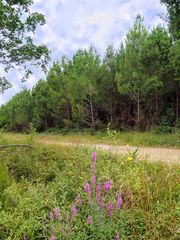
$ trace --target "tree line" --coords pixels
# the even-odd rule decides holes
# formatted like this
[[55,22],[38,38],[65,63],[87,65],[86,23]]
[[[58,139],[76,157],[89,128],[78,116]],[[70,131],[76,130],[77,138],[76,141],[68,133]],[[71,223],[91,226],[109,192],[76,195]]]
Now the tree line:
[[174,126],[178,122],[180,109],[179,105],[180,73],[179,61],[180,59],[180,45],[179,36],[176,30],[171,31],[159,25],[150,30],[146,29],[143,23],[143,18],[138,14],[132,28],[127,32],[125,40],[117,50],[111,45],[107,47],[103,57],[99,55],[96,49],[92,47],[88,49],[80,49],[70,58],[63,56],[59,62],[54,62],[47,75],[46,79],[40,79],[30,92],[27,88],[17,94],[8,102],[0,108],[0,128],[5,128],[9,130],[22,131],[26,131],[32,124],[38,131],[42,131],[52,128],[76,128],[87,127],[94,130],[101,129],[110,122],[115,127],[119,129],[132,128],[146,130],[155,125],[162,124]]

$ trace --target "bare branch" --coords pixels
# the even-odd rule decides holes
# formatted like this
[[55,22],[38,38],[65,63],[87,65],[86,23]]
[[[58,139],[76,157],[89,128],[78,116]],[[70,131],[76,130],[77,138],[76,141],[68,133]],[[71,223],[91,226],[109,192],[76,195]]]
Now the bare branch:
[[0,150],[1,150],[8,147],[25,147],[34,149],[35,148],[29,145],[23,144],[9,144],[7,145],[0,145]]

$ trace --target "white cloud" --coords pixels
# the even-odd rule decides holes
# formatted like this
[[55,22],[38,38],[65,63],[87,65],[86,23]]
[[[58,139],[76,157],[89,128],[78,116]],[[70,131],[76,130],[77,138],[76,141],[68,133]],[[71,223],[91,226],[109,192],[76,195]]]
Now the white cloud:
[[41,11],[46,15],[47,25],[41,29],[39,37],[38,38],[41,42],[42,38],[44,42],[49,45],[52,50],[52,54],[58,55],[67,54],[74,51],[78,48],[82,47],[86,47],[92,44],[98,48],[98,50],[102,52],[108,43],[114,42],[116,46],[123,40],[126,32],[132,25],[136,15],[140,13],[145,16],[145,23],[147,27],[157,24],[162,23],[162,21],[158,16],[159,13],[166,10],[160,5],[159,0],[143,1],[145,0],[129,0],[125,1],[115,0],[98,0],[100,1],[92,0],[53,0],[50,5],[48,1],[36,0],[34,7],[37,11]]

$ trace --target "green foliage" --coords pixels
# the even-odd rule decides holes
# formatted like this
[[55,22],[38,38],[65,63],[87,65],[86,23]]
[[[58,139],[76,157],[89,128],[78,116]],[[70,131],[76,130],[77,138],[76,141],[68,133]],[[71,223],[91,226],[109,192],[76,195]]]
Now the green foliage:
[[98,105],[102,113],[106,114],[107,122],[110,122],[115,123],[116,111],[119,106],[118,103],[119,103],[118,98],[119,94],[118,92],[116,80],[115,78],[117,69],[118,69],[118,54],[117,52],[112,45],[111,45],[107,47],[101,68],[99,70],[100,74],[99,79],[97,82],[98,92]]
[[0,108],[0,128],[13,131],[27,131],[30,123],[39,131],[46,131],[49,129],[61,129],[65,128],[65,131],[82,128],[90,128],[92,133],[100,129],[104,129],[107,124],[111,121],[112,126],[118,130],[127,129],[149,130],[153,126],[158,124],[163,116],[168,116],[168,110],[170,109],[172,114],[173,124],[179,117],[179,96],[180,86],[179,75],[180,69],[178,64],[180,55],[179,40],[173,41],[168,31],[164,27],[160,26],[155,27],[151,30],[147,30],[143,24],[143,17],[137,15],[134,23],[126,35],[125,42],[117,50],[111,45],[107,47],[103,58],[101,59],[96,49],[92,47],[88,49],[80,49],[70,58],[63,56],[59,62],[54,62],[45,79],[41,79],[31,91],[24,90]]
[[172,133],[174,131],[174,127],[170,126],[168,121],[165,120],[167,119],[163,119],[160,123],[160,124],[157,125],[152,128],[153,131],[157,134],[165,134]]
[[179,14],[180,16],[180,11],[179,2],[175,0],[162,0],[160,1],[163,5],[164,3],[167,7],[167,12],[168,12],[166,20],[167,20],[169,28],[169,30],[173,43],[171,47],[170,56],[171,79],[175,80],[176,102],[176,120],[180,119],[179,118],[179,101],[180,81],[180,77],[179,79],[180,73],[179,59],[180,57],[180,33],[179,29],[180,21]]
[[[112,180],[113,184],[108,198],[114,202],[113,217],[109,219],[107,207],[107,215],[103,224],[99,224],[96,212],[91,212],[93,216],[95,225],[87,225],[87,218],[91,210],[88,205],[81,208],[77,206],[76,196],[80,193],[84,204],[86,201],[86,193],[84,187],[87,180],[91,179],[90,162],[91,150],[87,149],[49,146],[43,147],[36,146],[35,150],[21,149],[17,149],[12,152],[8,149],[3,151],[2,156],[9,169],[9,173],[14,180],[9,182],[3,192],[0,213],[0,239],[21,239],[25,236],[31,239],[48,239],[51,233],[51,226],[49,220],[49,213],[53,208],[55,211],[58,206],[61,210],[62,223],[61,227],[65,226],[66,216],[68,212],[73,230],[73,234],[71,239],[90,239],[113,239],[117,234],[122,239],[174,239],[177,235],[178,217],[178,167],[175,165],[166,165],[162,163],[152,163],[145,161],[136,161],[136,153],[130,153],[126,156],[118,156],[97,152],[96,171],[97,181],[103,183],[107,178]],[[115,203],[117,190],[122,192],[122,207],[120,211],[116,211]],[[75,222],[71,217],[71,207],[74,202],[78,209],[79,213]],[[133,162],[127,158],[132,154],[134,158]],[[58,227],[54,221],[54,227]],[[58,235],[62,232],[58,230]]]
[[29,127],[27,143],[30,145],[33,145],[35,142],[37,133],[35,128],[34,128],[32,123],[30,123]]
[[169,29],[174,39],[175,40],[176,40],[180,39],[180,30],[179,32],[180,18],[179,20],[180,11],[179,2],[176,0],[161,0],[159,1],[167,6],[168,16],[169,25]]
[[22,131],[26,131],[28,128],[31,118],[32,108],[30,91],[26,89],[25,89],[19,93],[12,98],[9,102],[0,109],[0,127],[2,127],[8,130]]
[[147,31],[143,25],[143,20],[142,18],[139,14],[136,18],[135,22],[132,29],[130,29],[126,36],[126,44],[124,50],[122,47],[121,52],[121,66],[120,73],[117,73],[116,80],[117,78],[119,92],[123,94],[129,94],[130,98],[131,97],[136,103],[140,97],[145,90],[146,89],[144,86],[145,80],[143,74],[142,75],[143,70],[143,66],[141,62],[140,56],[142,49],[144,43],[147,37]]
[[1,203],[3,193],[6,188],[10,185],[11,179],[9,175],[7,164],[5,162],[4,163],[2,159],[0,159],[0,201]]
[[[0,45],[1,50],[0,57],[0,63],[5,66],[5,71],[7,72],[11,69],[17,66],[25,71],[24,81],[31,73],[31,69],[28,67],[29,65],[40,66],[44,71],[46,65],[49,58],[49,54],[48,50],[46,46],[42,44],[38,46],[33,41],[31,34],[34,34],[36,29],[38,25],[45,25],[45,19],[43,15],[39,13],[30,11],[30,8],[33,3],[33,0],[11,1],[4,0],[6,1],[0,1],[0,32],[1,36]],[[11,85],[5,78],[6,77],[0,76],[0,91],[2,92],[6,89]]]
[[109,139],[109,143],[112,144],[117,144],[118,134],[119,133],[115,130],[111,129],[111,123],[108,123],[107,130],[106,128],[107,135]]
[[175,132],[175,127],[173,123],[174,121],[173,113],[172,113],[171,109],[168,109],[168,110],[165,116],[161,117],[161,119],[159,123],[157,125],[153,127],[154,132],[157,134],[166,134]]
[[175,123],[175,125],[174,130],[176,134],[180,134],[180,120],[177,120]]
[[18,183],[13,183],[6,191],[4,195],[5,200],[4,204],[4,208],[0,212],[0,228],[1,230],[0,237],[4,239],[15,239],[13,240],[23,239],[24,236],[28,236],[28,238],[33,239],[37,238],[40,239],[46,239],[47,230],[44,231],[43,221],[45,221],[48,217],[47,211],[48,212],[52,206],[56,207],[55,193],[53,190],[43,184],[38,183],[35,185],[27,181],[22,179],[20,184],[16,184]]

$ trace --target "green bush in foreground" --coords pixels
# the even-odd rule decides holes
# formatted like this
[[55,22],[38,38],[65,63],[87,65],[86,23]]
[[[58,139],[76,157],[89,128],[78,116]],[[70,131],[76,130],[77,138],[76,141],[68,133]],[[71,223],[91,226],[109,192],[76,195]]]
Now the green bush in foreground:
[[[0,239],[6,240],[19,240],[24,238],[29,239],[50,239],[52,227],[54,228],[54,234],[59,234],[56,239],[115,239],[119,234],[120,239],[145,239],[150,240],[164,239],[173,240],[178,239],[178,217],[179,211],[178,204],[179,200],[178,187],[178,166],[174,165],[168,165],[161,163],[150,163],[146,161],[138,161],[130,157],[120,157],[106,153],[98,152],[98,161],[96,161],[96,169],[97,183],[101,182],[101,187],[110,178],[112,185],[109,191],[109,199],[106,205],[106,219],[101,229],[96,213],[93,209],[86,207],[81,208],[78,204],[77,197],[80,194],[83,205],[87,204],[87,194],[84,187],[91,176],[90,171],[91,165],[89,161],[91,150],[87,149],[60,147],[50,147],[44,148],[40,147],[33,150],[16,150],[12,151],[8,150],[2,154],[9,168],[10,177],[14,180],[3,190],[0,205]],[[75,222],[69,215],[69,221],[72,221],[71,227],[73,231],[67,238],[60,236],[61,232],[55,228],[59,226],[55,220],[56,209],[60,209],[62,225],[66,227],[67,213],[71,213],[73,204],[77,207],[78,213]],[[117,210],[117,192],[121,191],[122,204],[121,208]],[[109,216],[109,201],[112,200],[113,206],[113,214],[111,218]],[[53,210],[54,217],[53,224],[49,219],[49,213]],[[88,215],[92,216],[92,220],[95,225],[88,224]],[[96,196],[94,191],[94,200]]]

